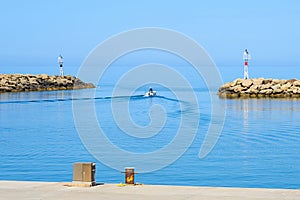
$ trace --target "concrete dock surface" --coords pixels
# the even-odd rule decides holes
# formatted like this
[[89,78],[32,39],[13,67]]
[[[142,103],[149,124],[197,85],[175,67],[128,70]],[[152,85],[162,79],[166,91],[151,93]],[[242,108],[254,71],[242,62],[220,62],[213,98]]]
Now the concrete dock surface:
[[149,185],[125,186],[121,187],[116,184],[109,184],[99,185],[92,187],[70,187],[64,186],[66,183],[52,182],[30,182],[8,181],[0,181],[0,199],[19,200],[60,200],[58,199],[67,200],[96,199],[115,200],[130,200],[135,199],[150,200],[196,200],[200,199],[211,200],[224,199],[237,200],[239,199],[250,200],[262,199],[260,200],[287,199],[300,200],[300,190],[278,189],[266,189],[244,188],[199,187],[183,186],[171,186]]

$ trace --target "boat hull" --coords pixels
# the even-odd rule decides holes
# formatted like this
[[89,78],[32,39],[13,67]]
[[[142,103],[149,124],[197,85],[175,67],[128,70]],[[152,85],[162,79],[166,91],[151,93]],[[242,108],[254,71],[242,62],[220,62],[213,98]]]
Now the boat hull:
[[147,97],[157,96],[156,95],[156,91],[152,91],[154,92],[146,92],[144,96]]

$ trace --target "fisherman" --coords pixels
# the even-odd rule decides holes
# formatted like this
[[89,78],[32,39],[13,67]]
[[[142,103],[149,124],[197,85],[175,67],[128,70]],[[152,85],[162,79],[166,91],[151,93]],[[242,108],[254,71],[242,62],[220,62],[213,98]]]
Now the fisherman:
[[153,93],[153,90],[151,86],[149,89],[149,93]]
[[58,60],[58,61],[60,68],[60,76],[64,76],[63,69],[63,59],[62,55],[59,55]]

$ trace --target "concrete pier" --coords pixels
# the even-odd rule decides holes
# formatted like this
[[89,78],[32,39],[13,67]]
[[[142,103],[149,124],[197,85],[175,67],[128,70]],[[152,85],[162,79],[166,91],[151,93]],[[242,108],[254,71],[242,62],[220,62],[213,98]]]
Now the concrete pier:
[[222,199],[227,200],[238,200],[242,199],[247,200],[269,200],[280,199],[293,200],[300,199],[300,190],[276,189],[229,188],[203,187],[177,186],[142,185],[138,185],[136,186],[130,185],[122,187],[114,184],[106,184],[93,187],[70,187],[64,186],[64,183],[50,182],[27,182],[5,181],[0,181],[0,199],[19,200],[30,200],[34,199],[51,200],[70,200],[93,199],[118,200],[126,200],[139,199],[148,200],[152,199],[159,200],[187,200],[185,199],[194,200],[202,199],[209,200],[218,200]]

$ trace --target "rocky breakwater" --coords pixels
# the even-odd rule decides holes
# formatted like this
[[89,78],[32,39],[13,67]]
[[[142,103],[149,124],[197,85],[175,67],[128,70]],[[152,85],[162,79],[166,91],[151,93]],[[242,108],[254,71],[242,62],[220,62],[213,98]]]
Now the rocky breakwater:
[[229,82],[223,85],[219,88],[218,95],[222,98],[300,98],[300,81],[295,79],[286,80],[272,79],[256,78],[258,79],[237,79],[232,82]]
[[54,76],[56,75],[50,76],[45,74],[37,75],[33,75],[29,74],[25,75],[19,74],[0,74],[0,92],[13,92],[34,91],[57,90],[68,90],[88,88],[94,88],[95,86],[90,83],[85,83],[78,78],[69,75],[65,76]]

